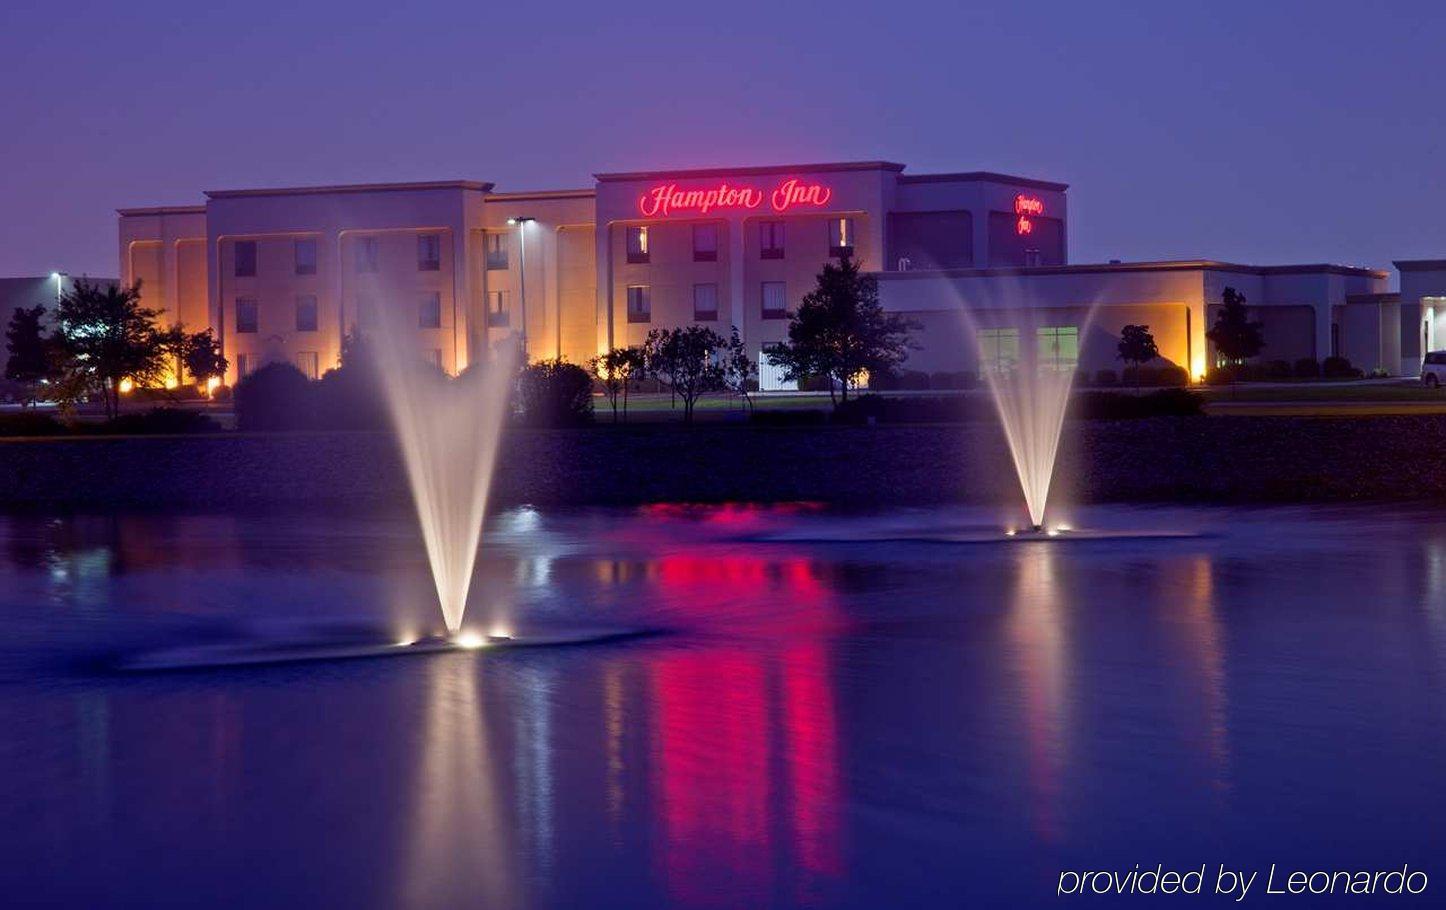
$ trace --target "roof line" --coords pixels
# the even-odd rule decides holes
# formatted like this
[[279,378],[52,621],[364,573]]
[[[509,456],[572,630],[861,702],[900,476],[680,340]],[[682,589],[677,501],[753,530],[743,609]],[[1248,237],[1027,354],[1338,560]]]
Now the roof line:
[[1062,192],[1068,190],[1069,184],[986,171],[943,173],[908,175],[901,175],[898,179],[900,183],[975,182],[993,182],[1004,183],[1032,188]]
[[657,170],[630,172],[594,173],[594,178],[600,182],[607,182],[646,179],[708,177],[751,176],[802,172],[827,172],[873,170],[885,170],[901,172],[905,166],[895,162],[877,160],[868,161],[840,162],[742,167],[698,168],[670,170]]
[[120,216],[136,216],[182,214],[204,214],[206,210],[204,205],[182,205],[174,206],[136,207],[115,209]]
[[517,201],[563,199],[580,198],[593,198],[597,195],[595,189],[540,190],[534,191],[493,192],[488,193],[486,197],[487,201]]
[[963,268],[873,273],[879,277],[887,278],[932,277],[979,277],[1163,271],[1220,271],[1259,275],[1300,274],[1321,273],[1385,279],[1389,277],[1387,272],[1368,268],[1327,264],[1315,264],[1256,266],[1204,259],[1188,260],[1101,263],[1032,267]]
[[1423,260],[1397,260],[1392,263],[1400,272],[1412,271],[1437,270],[1446,270],[1446,259],[1425,259]]
[[312,186],[204,191],[209,199],[286,195],[308,195],[426,190],[441,189],[458,189],[491,192],[493,183],[465,180],[445,180],[441,181],[402,182]]

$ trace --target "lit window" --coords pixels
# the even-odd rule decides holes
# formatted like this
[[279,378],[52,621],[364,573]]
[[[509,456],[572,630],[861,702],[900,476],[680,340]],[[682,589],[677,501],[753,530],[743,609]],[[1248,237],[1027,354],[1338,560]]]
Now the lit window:
[[626,239],[627,259],[628,263],[646,263],[650,262],[649,239],[649,228],[645,226],[633,226],[626,229]]
[[301,295],[296,298],[296,305],[295,324],[297,332],[314,332],[318,330],[318,307],[316,295]]
[[764,221],[759,223],[760,233],[760,258],[767,259],[784,259],[784,223],[780,221]]
[[852,256],[855,244],[854,223],[852,218],[845,217],[829,219],[828,228],[830,255],[835,257]]
[[506,233],[494,232],[485,234],[485,254],[486,268],[489,270],[508,269],[508,250]]
[[981,363],[983,369],[990,372],[1005,373],[1015,369],[1019,360],[1019,331],[1014,328],[981,329],[979,336]]
[[364,237],[358,239],[356,246],[356,271],[360,273],[374,273],[378,271],[379,249],[378,239],[374,237]]
[[695,224],[693,228],[693,258],[695,262],[710,262],[717,261],[718,255],[718,228],[716,224]]
[[258,305],[255,298],[237,298],[236,303],[236,330],[237,334],[246,333],[257,333],[259,322]]
[[257,261],[257,245],[255,241],[238,241],[235,245],[234,273],[235,277],[251,277],[256,275]]
[[1037,329],[1038,361],[1040,370],[1056,372],[1073,372],[1078,366],[1079,340],[1077,326],[1065,326],[1061,327],[1041,327]]
[[419,271],[438,271],[440,267],[441,246],[440,235],[433,233],[417,235],[417,267]]
[[627,318],[630,323],[646,323],[651,321],[650,287],[645,285],[634,285],[627,288]]
[[488,291],[488,307],[487,324],[491,327],[507,327],[510,323],[507,299],[507,292],[503,290]]
[[317,243],[315,239],[297,239],[294,245],[294,256],[295,260],[294,271],[296,275],[314,275],[317,271]]
[[763,282],[761,287],[762,317],[766,319],[781,319],[787,317],[786,291],[786,282]]
[[694,284],[693,292],[694,304],[694,321],[716,321],[718,317],[718,285],[714,283]]
[[295,363],[297,368],[310,380],[318,380],[319,368],[319,359],[318,352],[312,351],[300,351],[296,353]]

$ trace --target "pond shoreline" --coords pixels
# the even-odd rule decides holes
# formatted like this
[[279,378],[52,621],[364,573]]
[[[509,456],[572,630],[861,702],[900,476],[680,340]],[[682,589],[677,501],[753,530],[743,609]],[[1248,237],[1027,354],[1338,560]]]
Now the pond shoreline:
[[[1018,492],[1003,435],[993,423],[784,427],[649,424],[509,432],[502,442],[493,505],[624,505],[671,501],[814,501],[843,506],[1016,503]],[[1059,494],[1075,502],[1282,503],[1446,500],[1446,415],[1397,415],[1353,418],[1200,417],[1068,422],[1055,479]],[[393,441],[387,434],[352,432],[14,439],[0,443],[0,510],[215,509],[392,508],[407,506],[405,482]]]

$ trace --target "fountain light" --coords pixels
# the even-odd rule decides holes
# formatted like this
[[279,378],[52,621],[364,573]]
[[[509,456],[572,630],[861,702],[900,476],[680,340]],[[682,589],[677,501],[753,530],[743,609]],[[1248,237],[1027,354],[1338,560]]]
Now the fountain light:
[[487,643],[487,639],[477,633],[471,632],[463,632],[454,636],[452,640],[458,647],[471,650],[483,648]]

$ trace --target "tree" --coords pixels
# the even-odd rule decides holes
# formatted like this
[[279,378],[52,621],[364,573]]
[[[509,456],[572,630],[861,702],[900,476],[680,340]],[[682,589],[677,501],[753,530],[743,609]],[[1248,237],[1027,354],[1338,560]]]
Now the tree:
[[758,366],[748,355],[735,325],[726,347],[723,359],[723,383],[728,390],[741,397],[746,410],[752,411],[753,404],[750,396],[751,386],[755,385],[758,377]]
[[1214,324],[1205,335],[1215,346],[1221,360],[1228,363],[1239,363],[1258,354],[1265,345],[1263,338],[1263,323],[1249,319],[1246,307],[1246,297],[1230,287],[1226,287],[1222,296],[1223,307],[1218,313]]
[[228,360],[222,355],[220,344],[211,329],[186,335],[182,360],[185,372],[191,376],[198,384],[204,385],[212,378],[223,378],[229,365]]
[[724,389],[724,369],[720,362],[720,357],[725,345],[724,339],[711,329],[696,324],[674,329],[654,330],[649,333],[649,370],[657,373],[664,369],[669,377],[669,386],[684,403],[684,422],[691,425],[696,402],[703,394]]
[[534,362],[522,370],[518,385],[520,411],[523,422],[536,426],[568,426],[591,422],[593,417],[592,382],[587,370],[558,358]]
[[156,385],[165,372],[166,358],[161,331],[156,326],[157,311],[140,306],[140,280],[129,287],[100,286],[81,280],[61,296],[55,313],[65,356],[64,368],[74,387],[99,393],[107,416],[113,418],[118,412],[121,381],[128,379],[138,386]]
[[652,329],[648,334],[642,347],[644,367],[644,373],[652,375],[669,387],[671,403],[675,407],[677,394],[673,381],[673,375],[677,368],[676,357],[678,348],[665,345],[670,330]]
[[1138,385],[1140,367],[1159,356],[1157,344],[1147,325],[1129,324],[1122,327],[1116,358],[1135,365],[1135,380]]
[[617,422],[619,396],[622,400],[624,421],[627,416],[628,395],[630,384],[646,370],[642,349],[634,347],[612,349],[604,354],[592,357],[588,362],[590,374],[602,385],[612,410],[613,422]]
[[45,311],[43,305],[30,308],[15,307],[6,333],[9,358],[5,370],[5,378],[20,384],[24,391],[23,404],[33,405],[38,397],[39,386],[51,378],[53,370],[52,341],[46,335],[42,322]]
[[879,303],[875,277],[861,272],[859,264],[847,254],[837,263],[826,263],[817,277],[816,285],[789,319],[788,341],[771,351],[772,360],[782,368],[783,379],[794,381],[813,374],[829,378],[831,399],[837,384],[845,401],[849,390],[864,374],[889,372],[903,362],[913,344],[907,335],[916,325],[900,315],[885,313]]

